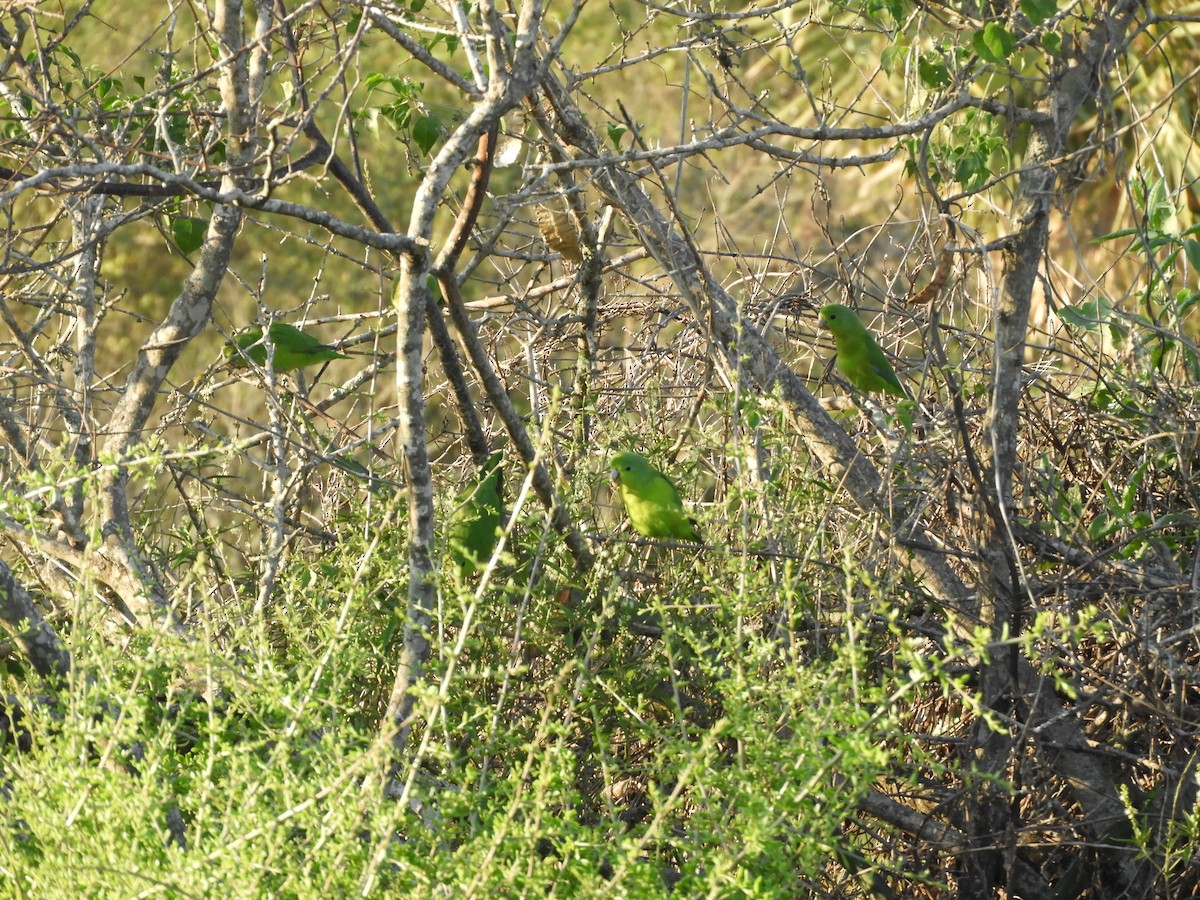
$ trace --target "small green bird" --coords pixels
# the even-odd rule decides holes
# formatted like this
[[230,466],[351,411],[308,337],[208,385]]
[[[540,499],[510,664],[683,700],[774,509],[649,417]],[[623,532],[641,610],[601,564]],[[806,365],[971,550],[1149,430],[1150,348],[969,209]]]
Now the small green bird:
[[289,324],[277,321],[270,324],[268,338],[264,342],[262,326],[253,326],[239,333],[225,348],[225,353],[234,367],[244,367],[248,358],[260,366],[265,366],[267,359],[267,342],[273,345],[272,363],[275,372],[286,372],[325,361],[350,358],[331,347],[318,341],[315,337]]
[[501,530],[503,481],[502,476],[502,453],[492,453],[487,463],[459,498],[455,511],[451,517],[448,534],[448,543],[452,559],[461,578],[473,572],[483,570],[494,552]]
[[843,375],[857,388],[866,393],[881,391],[903,399],[908,397],[885,354],[854,312],[842,304],[831,304],[823,307],[819,313],[819,321],[834,335],[838,366]]
[[669,478],[654,468],[644,456],[627,451],[618,453],[612,457],[610,477],[619,484],[619,492],[633,527],[642,536],[654,538],[673,538],[704,543],[694,521],[687,516],[676,488]]

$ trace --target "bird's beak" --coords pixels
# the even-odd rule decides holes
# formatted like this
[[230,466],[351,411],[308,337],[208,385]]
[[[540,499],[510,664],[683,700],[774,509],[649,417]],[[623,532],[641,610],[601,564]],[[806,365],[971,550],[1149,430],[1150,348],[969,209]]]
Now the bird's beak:
[[615,481],[619,480],[619,471],[615,468],[610,468],[609,476],[611,481]]

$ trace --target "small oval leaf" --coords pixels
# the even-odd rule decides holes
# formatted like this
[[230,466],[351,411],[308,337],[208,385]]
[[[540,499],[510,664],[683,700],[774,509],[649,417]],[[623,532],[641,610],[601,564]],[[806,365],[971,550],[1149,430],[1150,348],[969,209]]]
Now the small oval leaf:
[[412,132],[413,139],[424,153],[428,153],[441,137],[441,122],[436,116],[425,114],[418,117],[413,125]]
[[171,218],[170,227],[172,239],[179,250],[185,255],[190,254],[201,247],[204,243],[207,224],[206,220],[184,216]]

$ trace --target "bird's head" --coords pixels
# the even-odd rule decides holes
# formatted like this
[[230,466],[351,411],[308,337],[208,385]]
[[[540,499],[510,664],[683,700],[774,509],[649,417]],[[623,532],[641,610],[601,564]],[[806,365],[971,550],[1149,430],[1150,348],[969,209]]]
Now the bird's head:
[[646,460],[639,455],[628,451],[616,453],[612,458],[610,464],[610,479],[614,481],[622,481],[646,465]]
[[855,319],[855,314],[847,307],[842,304],[830,304],[823,307],[818,314],[819,321],[825,328],[835,333]]
[[224,345],[224,354],[230,365],[234,367],[246,367],[248,363],[246,351],[254,348],[261,348],[263,339],[263,332],[261,327],[253,326],[238,333]]

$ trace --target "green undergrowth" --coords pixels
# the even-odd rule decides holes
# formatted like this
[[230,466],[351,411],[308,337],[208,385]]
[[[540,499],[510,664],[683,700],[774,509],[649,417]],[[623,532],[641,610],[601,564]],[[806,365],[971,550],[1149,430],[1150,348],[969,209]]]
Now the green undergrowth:
[[[478,574],[458,580],[447,561],[432,613],[431,656],[418,692],[416,727],[396,759],[387,708],[403,640],[407,589],[406,541],[397,515],[345,503],[336,543],[288,555],[261,616],[252,615],[260,585],[247,578],[226,606],[193,609],[188,638],[147,630],[115,642],[95,639],[101,620],[80,603],[70,633],[76,668],[68,680],[52,687],[9,676],[8,705],[22,711],[20,738],[3,749],[7,800],[0,808],[0,866],[24,896],[283,896],[548,894],[564,896],[648,896],[674,888],[682,895],[787,896],[822,885],[836,859],[859,858],[870,843],[852,827],[862,795],[922,751],[905,737],[904,700],[919,685],[943,695],[937,666],[914,672],[890,608],[893,577],[847,578],[842,552],[830,549],[819,505],[827,488],[799,473],[756,483],[735,455],[680,463],[706,472],[705,502],[693,504],[712,540],[704,547],[642,547],[618,520],[606,521],[595,568],[580,577],[536,510],[525,506],[499,565],[481,588]],[[768,541],[746,546],[748,515],[783,501],[797,508]],[[580,490],[592,491],[607,475],[600,466]]]

